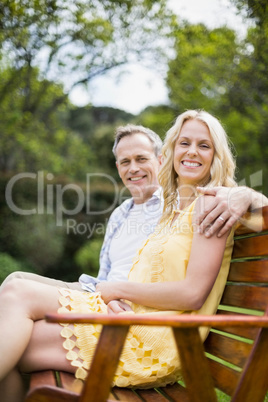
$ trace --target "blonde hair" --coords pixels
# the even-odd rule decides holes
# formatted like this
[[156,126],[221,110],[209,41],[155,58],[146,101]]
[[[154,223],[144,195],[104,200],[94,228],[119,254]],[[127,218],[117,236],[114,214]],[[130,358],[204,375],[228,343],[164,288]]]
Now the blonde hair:
[[214,147],[215,152],[210,170],[210,177],[208,182],[203,185],[209,186],[221,186],[232,187],[237,185],[234,179],[235,167],[236,167],[234,158],[231,151],[231,147],[226,133],[219,120],[203,110],[188,110],[177,117],[175,123],[168,131],[165,138],[162,151],[163,159],[163,163],[159,175],[159,182],[163,189],[164,203],[164,211],[162,220],[166,218],[173,210],[177,205],[179,179],[174,167],[174,153],[175,143],[179,135],[183,125],[186,121],[195,119],[204,123],[208,127]]

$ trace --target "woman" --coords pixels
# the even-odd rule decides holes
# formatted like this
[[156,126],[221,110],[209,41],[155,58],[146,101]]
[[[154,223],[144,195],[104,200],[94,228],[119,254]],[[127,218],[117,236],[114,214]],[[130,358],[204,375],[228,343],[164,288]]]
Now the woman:
[[[91,325],[60,326],[56,324],[48,324],[42,319],[47,311],[57,311],[60,303],[60,311],[115,313],[123,311],[153,314],[160,312],[163,314],[188,312],[206,314],[213,314],[217,308],[227,278],[232,248],[232,233],[218,238],[217,233],[209,239],[197,232],[194,223],[194,216],[199,214],[212,201],[210,196],[197,197],[196,187],[212,185],[235,186],[233,177],[235,166],[228,144],[226,134],[217,119],[203,111],[187,111],[178,117],[173,127],[168,131],[163,149],[163,167],[160,174],[160,180],[163,190],[165,204],[163,217],[155,232],[149,238],[138,253],[129,276],[129,282],[108,283],[100,283],[97,288],[97,292],[92,294],[23,281],[13,281],[7,284],[0,295],[0,320],[2,340],[0,344],[1,363],[0,370],[0,393],[5,396],[4,401],[19,401],[19,371],[32,371],[46,369],[57,369],[75,373],[78,378],[85,378],[100,331],[98,326]],[[180,365],[170,328],[133,327],[130,329],[114,381],[118,386],[144,386],[163,385],[176,381],[180,374]],[[11,388],[16,391],[16,396],[8,394]],[[203,340],[207,332],[204,328],[202,335]],[[178,209],[177,203],[178,195],[180,200]]]

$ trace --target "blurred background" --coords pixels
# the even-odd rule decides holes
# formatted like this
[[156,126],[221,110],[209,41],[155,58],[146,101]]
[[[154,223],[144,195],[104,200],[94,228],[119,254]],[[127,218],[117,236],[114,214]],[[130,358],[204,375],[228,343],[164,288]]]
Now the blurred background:
[[237,158],[237,181],[268,195],[267,167],[268,147],[267,135],[268,119],[268,5],[267,0],[168,0],[2,0],[0,4],[0,145],[0,282],[13,270],[25,270],[48,276],[74,281],[84,272],[95,275],[98,270],[98,259],[107,221],[112,209],[127,196],[121,186],[111,150],[116,127],[130,122],[150,127],[163,138],[177,115],[187,109],[202,108],[215,115],[221,120],[233,144]]

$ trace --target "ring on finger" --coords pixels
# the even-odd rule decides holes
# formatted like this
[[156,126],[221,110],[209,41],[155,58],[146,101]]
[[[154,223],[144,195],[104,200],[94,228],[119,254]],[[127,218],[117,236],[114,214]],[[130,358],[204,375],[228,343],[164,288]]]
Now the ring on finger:
[[223,222],[225,221],[223,217],[221,216],[220,216],[217,218]]

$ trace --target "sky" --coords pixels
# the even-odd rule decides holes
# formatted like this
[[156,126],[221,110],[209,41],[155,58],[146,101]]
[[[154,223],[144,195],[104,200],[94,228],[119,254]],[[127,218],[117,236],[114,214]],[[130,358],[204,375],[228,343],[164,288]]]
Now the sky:
[[[150,105],[155,105],[168,103],[168,93],[165,84],[164,77],[151,69],[147,69],[139,65],[132,64],[128,66],[126,73],[118,81],[118,69],[112,70],[104,76],[97,77],[91,81],[89,88],[90,92],[81,87],[73,90],[70,95],[71,102],[78,106],[84,106],[89,103],[95,106],[108,106],[121,109],[134,114],[138,114],[145,108]],[[245,25],[243,24],[241,16],[236,15],[235,7],[230,4],[230,0],[168,0],[169,5],[180,19],[185,19],[191,23],[204,23],[210,28],[215,28],[223,25],[227,25],[236,30],[242,35],[245,33]]]

